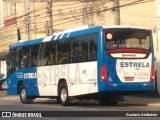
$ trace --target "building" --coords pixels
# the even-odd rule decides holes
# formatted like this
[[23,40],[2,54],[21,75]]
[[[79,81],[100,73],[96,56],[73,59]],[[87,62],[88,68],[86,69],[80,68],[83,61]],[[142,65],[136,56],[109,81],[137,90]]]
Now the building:
[[[72,28],[85,25],[113,25],[113,21],[114,17],[113,15],[114,11],[113,6],[113,0],[60,0],[62,1],[57,0],[53,0],[52,7],[52,23],[53,31],[55,32],[64,30],[70,28]],[[49,17],[49,4],[46,2],[49,0],[30,0],[30,4],[26,5],[28,4],[23,0],[17,0],[16,7],[16,9],[17,25],[20,31],[21,39],[28,39],[28,34],[27,32],[29,27],[30,37],[32,39],[48,36],[49,28],[51,21]],[[134,5],[128,3],[131,3],[137,0],[120,0],[120,7],[121,24],[126,25],[132,25],[148,27],[156,27],[156,2],[152,1],[144,3],[138,3]],[[26,14],[28,10],[29,14]]]

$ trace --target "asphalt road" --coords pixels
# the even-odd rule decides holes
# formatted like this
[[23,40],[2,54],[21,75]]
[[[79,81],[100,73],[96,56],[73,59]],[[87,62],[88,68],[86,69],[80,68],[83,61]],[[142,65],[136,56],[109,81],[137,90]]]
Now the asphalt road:
[[[145,98],[139,98],[131,97],[127,98],[127,100],[120,102],[118,105],[114,106],[102,106],[96,101],[82,101],[82,102],[78,104],[74,104],[70,106],[65,107],[58,104],[56,100],[52,99],[42,98],[44,99],[37,99],[31,104],[22,104],[19,99],[19,96],[6,96],[5,94],[1,94],[0,97],[0,114],[2,115],[2,112],[12,112],[12,118],[9,118],[5,117],[6,113],[3,113],[4,115],[3,119],[1,117],[0,120],[5,120],[5,119],[10,120],[17,120],[22,119],[22,117],[17,117],[18,113],[27,117],[29,116],[31,118],[23,118],[24,119],[33,120],[31,119],[38,120],[49,120],[53,119],[57,120],[61,119],[62,120],[68,120],[72,119],[72,120],[76,119],[87,120],[93,119],[91,120],[98,120],[96,119],[103,120],[109,119],[116,120],[123,120],[125,117],[125,120],[136,119],[145,120],[143,119],[154,120],[158,119],[160,118],[156,117],[153,118],[153,114],[148,117],[139,117],[138,115],[143,113],[156,114],[160,117],[160,108],[159,99],[154,100],[150,99],[150,103],[149,100]],[[38,118],[32,118],[32,116],[27,114],[29,113],[28,112],[32,114],[37,114]],[[130,115],[132,115],[135,114],[138,116],[130,117]],[[43,112],[43,111],[47,111],[48,112]],[[43,117],[46,116],[48,117]]]

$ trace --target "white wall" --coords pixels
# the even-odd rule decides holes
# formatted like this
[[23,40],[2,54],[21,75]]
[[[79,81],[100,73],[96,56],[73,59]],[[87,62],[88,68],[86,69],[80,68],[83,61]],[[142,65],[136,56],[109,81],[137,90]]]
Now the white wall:
[[3,0],[0,0],[0,28],[3,27],[3,11],[2,13],[3,9]]
[[157,6],[157,32],[158,46],[157,50],[155,54],[157,59],[155,60],[157,60],[156,64],[157,70],[157,79],[158,77],[157,82],[158,91],[160,94],[160,11],[159,13],[160,9],[160,0],[156,0]]
[[6,78],[6,61],[0,61],[0,74],[4,74],[3,78]]

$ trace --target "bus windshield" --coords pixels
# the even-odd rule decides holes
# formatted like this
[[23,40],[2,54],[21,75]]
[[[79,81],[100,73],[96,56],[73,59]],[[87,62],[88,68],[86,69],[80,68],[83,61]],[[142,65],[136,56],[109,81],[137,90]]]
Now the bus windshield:
[[122,50],[127,50],[127,49],[131,51],[134,50],[146,51],[150,51],[150,30],[129,28],[108,28],[110,29],[105,29],[105,48],[106,52],[110,52],[114,51],[114,52],[116,51],[117,53]]

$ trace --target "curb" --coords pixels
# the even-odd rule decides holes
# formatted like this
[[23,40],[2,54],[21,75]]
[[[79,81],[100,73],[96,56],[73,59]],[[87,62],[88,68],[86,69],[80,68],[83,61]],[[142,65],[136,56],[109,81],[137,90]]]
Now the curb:
[[155,98],[147,97],[149,98],[143,97],[126,97],[124,102],[123,103],[127,104],[131,104],[145,106],[160,106],[160,98],[159,97]]
[[125,104],[126,105],[130,105],[143,106],[160,106],[160,102],[154,103],[143,103],[133,102],[127,101],[129,102],[119,102]]
[[160,103],[150,103],[146,106],[160,106]]

